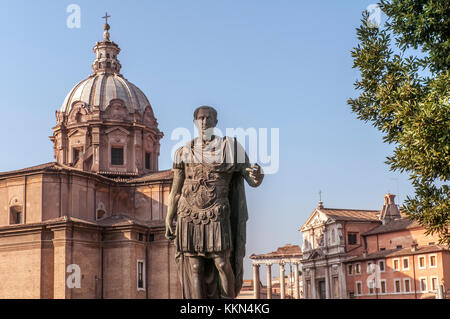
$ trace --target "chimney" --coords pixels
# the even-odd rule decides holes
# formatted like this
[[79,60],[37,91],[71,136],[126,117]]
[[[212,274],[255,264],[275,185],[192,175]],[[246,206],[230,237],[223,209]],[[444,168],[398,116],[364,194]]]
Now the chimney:
[[411,251],[413,252],[417,251],[418,246],[417,242],[413,241],[411,245]]
[[324,202],[320,201],[319,200],[318,209],[323,209],[324,208],[323,203]]
[[393,220],[397,219],[401,219],[401,216],[398,208],[396,204],[395,203],[395,195],[389,193],[384,196],[384,204],[382,209],[380,218],[383,224],[386,224]]

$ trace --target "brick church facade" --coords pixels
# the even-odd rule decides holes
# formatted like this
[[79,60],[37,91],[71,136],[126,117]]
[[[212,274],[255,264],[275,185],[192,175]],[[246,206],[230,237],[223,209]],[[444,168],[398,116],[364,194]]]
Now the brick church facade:
[[0,173],[0,298],[179,298],[181,294],[174,259],[174,246],[164,238],[164,222],[172,179],[172,171],[158,171],[159,142],[163,135],[160,131],[150,103],[144,93],[120,74],[121,65],[117,57],[120,51],[118,45],[110,40],[109,25],[105,23],[103,40],[94,45],[95,60],[92,65],[93,73],[86,79],[78,83],[68,94],[56,116],[56,125],[50,138],[54,145],[54,156],[56,161],[20,170]]

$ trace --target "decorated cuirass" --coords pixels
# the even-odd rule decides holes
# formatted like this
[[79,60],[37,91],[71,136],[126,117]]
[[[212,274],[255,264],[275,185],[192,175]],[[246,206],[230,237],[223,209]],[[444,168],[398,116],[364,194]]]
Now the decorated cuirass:
[[228,217],[229,205],[228,200],[229,186],[232,174],[220,164],[189,163],[185,165],[185,179],[178,207],[178,215],[190,222],[197,224],[201,223],[208,224],[211,220],[216,221]]

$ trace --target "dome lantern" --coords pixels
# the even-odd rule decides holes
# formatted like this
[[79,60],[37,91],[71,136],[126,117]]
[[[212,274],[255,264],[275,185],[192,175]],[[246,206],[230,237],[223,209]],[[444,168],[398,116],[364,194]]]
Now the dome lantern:
[[106,21],[103,27],[104,31],[103,35],[104,39],[100,42],[97,42],[93,49],[95,54],[96,54],[96,58],[93,63],[92,66],[94,73],[105,73],[120,74],[121,65],[117,57],[120,52],[120,49],[118,45],[112,41],[110,41],[110,26],[107,22],[107,19],[110,17],[106,12],[105,17]]

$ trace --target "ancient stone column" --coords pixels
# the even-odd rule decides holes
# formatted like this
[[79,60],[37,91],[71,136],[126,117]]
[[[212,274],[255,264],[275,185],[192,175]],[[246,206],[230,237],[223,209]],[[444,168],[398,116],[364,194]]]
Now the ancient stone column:
[[267,266],[267,299],[271,299],[272,297],[272,283],[271,278],[272,280],[271,271],[271,264],[269,263],[265,266]]
[[312,293],[312,299],[318,299],[316,289],[316,283],[315,272],[315,268],[311,268],[311,277]]
[[299,275],[298,264],[296,261],[294,264],[294,276],[295,294],[295,299],[300,299],[299,279]]
[[254,291],[254,299],[259,299],[260,297],[260,278],[259,269],[260,265],[258,264],[253,264],[253,273]]
[[280,299],[285,299],[285,279],[284,281],[285,272],[284,263],[280,263],[280,274],[279,278],[280,286]]
[[326,299],[330,299],[330,288],[329,271],[329,267],[331,267],[327,264],[325,268],[325,297]]

